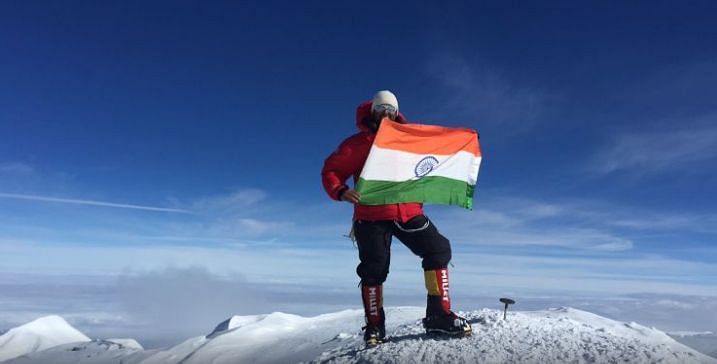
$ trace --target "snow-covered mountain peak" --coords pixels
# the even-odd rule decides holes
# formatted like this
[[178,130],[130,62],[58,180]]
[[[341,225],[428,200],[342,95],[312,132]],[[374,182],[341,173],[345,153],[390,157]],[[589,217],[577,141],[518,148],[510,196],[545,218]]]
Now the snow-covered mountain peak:
[[[28,323],[22,325],[8,331],[11,332],[29,332],[46,335],[46,334],[59,335],[76,335],[85,336],[69,324],[66,320],[59,316],[55,315],[49,315],[47,316],[41,317]],[[89,340],[86,336],[85,339]]]
[[374,350],[364,350],[359,334],[345,341],[333,349],[324,351],[313,363],[358,363],[371,362],[414,363],[458,362],[515,363],[565,363],[620,362],[643,363],[663,362],[696,363],[717,363],[716,359],[708,357],[673,340],[663,332],[633,323],[624,323],[608,319],[588,312],[566,307],[541,311],[509,312],[505,321],[502,311],[485,309],[461,313],[473,324],[474,334],[467,338],[453,339],[425,336],[419,320],[403,324],[391,331],[389,340]]
[[80,342],[89,342],[90,339],[72,326],[60,316],[52,315],[39,318],[28,323],[9,330],[0,337],[0,361],[6,360],[12,358],[29,353],[39,351],[56,346],[69,343]]
[[109,338],[111,339],[100,340],[109,343],[118,345],[120,349],[145,350],[144,349],[141,344],[134,339],[126,338]]
[[235,315],[220,323],[216,327],[211,333],[207,335],[207,338],[211,338],[221,334],[241,327],[261,320],[262,316],[258,315],[250,316],[241,316]]
[[273,327],[285,327],[294,325],[299,323],[306,319],[306,318],[296,315],[279,312],[275,312],[270,314],[256,315],[240,316],[236,315],[231,317],[217,325],[215,329],[210,334],[205,337],[209,338],[213,338],[231,331],[250,326],[259,326],[265,329]]
[[470,321],[474,329],[473,335],[464,339],[427,336],[420,322],[425,309],[417,307],[387,307],[386,311],[388,340],[375,349],[366,349],[362,339],[363,310],[348,310],[311,317],[305,317],[278,312],[264,315],[233,316],[219,324],[212,334],[188,339],[177,345],[163,349],[143,350],[135,341],[97,340],[86,343],[66,344],[11,360],[6,364],[25,363],[119,363],[133,364],[212,363],[221,364],[244,363],[434,363],[440,362],[533,363],[584,363],[607,362],[652,363],[656,362],[717,364],[717,359],[711,358],[677,342],[661,331],[634,323],[619,322],[581,310],[565,307],[540,311],[510,311],[504,320],[502,310],[484,309],[460,313]]

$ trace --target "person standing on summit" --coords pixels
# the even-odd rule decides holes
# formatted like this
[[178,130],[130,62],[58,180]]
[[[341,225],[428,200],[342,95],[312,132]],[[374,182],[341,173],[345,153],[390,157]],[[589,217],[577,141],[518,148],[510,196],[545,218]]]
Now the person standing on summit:
[[383,308],[383,284],[389,272],[391,240],[394,235],[415,254],[421,258],[427,292],[426,317],[422,320],[427,333],[440,333],[455,336],[463,336],[472,334],[471,325],[463,318],[451,311],[447,267],[451,257],[451,247],[448,239],[441,235],[431,220],[424,214],[422,203],[401,203],[382,205],[361,205],[361,195],[345,183],[351,176],[355,185],[360,175],[381,122],[385,118],[404,124],[409,122],[399,110],[397,97],[387,89],[376,93],[372,100],[361,103],[356,110],[356,122],[359,132],[344,140],[334,152],[325,160],[321,174],[324,189],[332,199],[354,204],[353,231],[358,246],[360,262],[356,270],[361,280],[360,286],[366,322],[364,340],[368,346],[375,346],[383,342],[385,335],[385,314]]

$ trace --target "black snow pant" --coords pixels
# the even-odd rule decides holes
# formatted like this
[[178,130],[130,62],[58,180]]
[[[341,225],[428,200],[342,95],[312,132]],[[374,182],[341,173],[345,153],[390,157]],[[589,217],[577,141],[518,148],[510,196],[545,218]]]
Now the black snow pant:
[[449,240],[439,233],[434,224],[424,215],[419,215],[404,223],[390,220],[372,221],[358,220],[354,221],[354,232],[359,251],[360,263],[357,268],[357,273],[361,279],[362,284],[374,286],[382,284],[386,279],[389,272],[390,256],[390,244],[394,235],[416,255],[422,258],[422,266],[424,270],[431,270],[446,267],[451,259],[451,250]]

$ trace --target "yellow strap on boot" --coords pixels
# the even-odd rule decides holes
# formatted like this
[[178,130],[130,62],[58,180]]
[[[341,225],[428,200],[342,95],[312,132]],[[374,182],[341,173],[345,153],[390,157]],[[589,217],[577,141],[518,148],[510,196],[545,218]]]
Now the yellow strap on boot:
[[440,286],[438,281],[436,271],[434,270],[424,271],[424,276],[426,289],[429,295],[436,296],[441,296]]

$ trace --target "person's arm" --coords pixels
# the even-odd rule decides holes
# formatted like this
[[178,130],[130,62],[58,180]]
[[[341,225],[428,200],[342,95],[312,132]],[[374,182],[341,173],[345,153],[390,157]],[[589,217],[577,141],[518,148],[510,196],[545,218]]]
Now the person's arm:
[[357,192],[349,188],[346,184],[347,179],[356,173],[361,166],[361,157],[358,152],[358,146],[351,137],[342,143],[325,161],[321,173],[323,186],[328,195],[335,200],[357,203],[360,197]]

